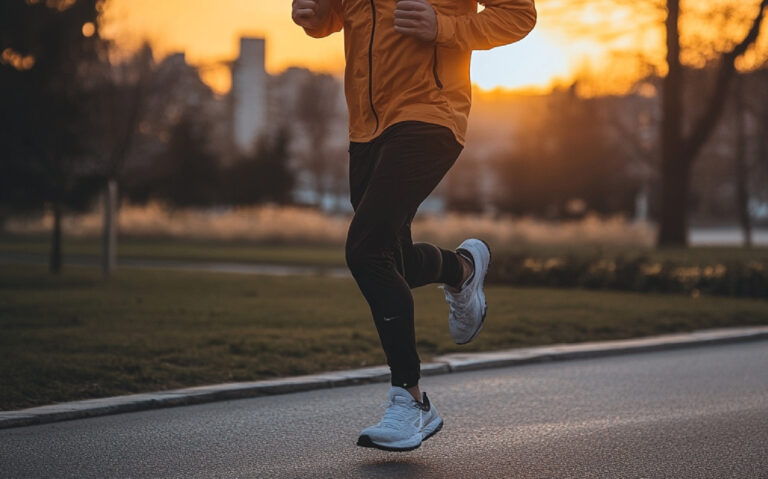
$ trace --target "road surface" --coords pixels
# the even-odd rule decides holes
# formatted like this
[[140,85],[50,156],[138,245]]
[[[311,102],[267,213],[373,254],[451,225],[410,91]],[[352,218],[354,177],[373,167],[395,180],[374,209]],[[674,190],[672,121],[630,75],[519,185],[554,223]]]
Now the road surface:
[[355,447],[357,431],[379,419],[388,385],[376,384],[126,414],[0,431],[0,477],[147,478],[239,477],[298,478],[392,477],[403,478],[538,478],[549,477],[608,478],[768,478],[768,341],[542,364],[429,377],[422,382],[445,421],[444,429],[415,452],[392,453]]

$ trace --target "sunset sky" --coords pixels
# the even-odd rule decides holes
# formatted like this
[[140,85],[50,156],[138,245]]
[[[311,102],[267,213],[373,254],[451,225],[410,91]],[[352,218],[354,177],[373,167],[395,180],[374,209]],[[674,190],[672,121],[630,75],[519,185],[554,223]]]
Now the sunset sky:
[[[238,38],[243,35],[265,37],[267,41],[267,70],[275,75],[290,66],[303,66],[313,70],[341,74],[343,67],[343,39],[341,33],[322,40],[309,38],[290,20],[291,2],[287,0],[139,0],[108,0],[101,33],[116,40],[123,49],[128,50],[146,38],[153,44],[158,57],[177,51],[185,51],[189,62],[200,67],[204,80],[218,92],[225,93],[230,87],[228,64],[237,56]],[[643,60],[658,64],[663,57],[661,29],[652,22],[650,28],[632,28],[638,24],[638,13],[629,9],[615,9],[607,14],[595,7],[569,11],[568,19],[562,17],[563,2],[552,0],[538,3],[539,23],[528,38],[516,44],[473,54],[472,79],[485,90],[500,87],[511,89],[528,88],[546,89],[556,82],[568,81],[576,74],[607,77],[610,84],[620,89],[637,76],[638,55],[617,55],[615,51],[630,50],[637,45],[642,45]],[[603,38],[575,34],[569,26],[575,24],[587,29],[607,20],[615,29]],[[737,21],[734,30],[737,36],[741,30]],[[608,65],[621,65],[610,69]]]

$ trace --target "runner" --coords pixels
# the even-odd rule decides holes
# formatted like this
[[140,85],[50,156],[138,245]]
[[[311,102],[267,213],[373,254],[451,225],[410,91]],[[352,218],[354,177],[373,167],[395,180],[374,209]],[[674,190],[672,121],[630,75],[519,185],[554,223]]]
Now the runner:
[[467,239],[453,252],[427,243],[412,243],[410,224],[418,208],[449,171],[463,148],[471,103],[470,62],[472,50],[487,49],[515,42],[525,37],[536,24],[535,0],[487,0],[481,13],[475,0],[293,0],[293,20],[312,37],[321,38],[344,29],[346,65],[345,90],[349,112],[351,201],[355,212],[346,241],[346,261],[370,308],[391,372],[390,403],[379,424],[362,430],[357,445],[393,451],[410,451],[440,430],[444,422],[426,395],[419,390],[420,362],[416,348],[412,288],[441,282],[449,308],[449,329],[457,345],[471,342],[482,328],[487,309],[483,286],[491,255],[488,245],[479,239]]

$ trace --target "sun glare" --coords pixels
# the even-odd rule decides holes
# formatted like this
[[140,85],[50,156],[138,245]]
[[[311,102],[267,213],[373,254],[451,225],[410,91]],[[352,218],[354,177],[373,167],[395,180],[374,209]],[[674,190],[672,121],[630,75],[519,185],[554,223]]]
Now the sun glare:
[[568,61],[565,51],[552,44],[541,31],[534,30],[530,35],[518,43],[485,51],[479,51],[473,52],[471,74],[474,83],[484,89],[504,88],[508,89],[529,88],[546,88],[558,77],[564,77],[568,75]]

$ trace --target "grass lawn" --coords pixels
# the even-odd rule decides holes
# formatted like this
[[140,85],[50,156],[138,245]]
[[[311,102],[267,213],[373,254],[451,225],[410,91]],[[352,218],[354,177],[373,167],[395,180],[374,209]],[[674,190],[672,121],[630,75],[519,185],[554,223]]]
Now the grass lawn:
[[[60,278],[49,276],[44,267],[0,265],[0,393],[0,409],[8,410],[54,402],[231,381],[240,381],[383,364],[384,358],[367,306],[351,279],[300,277],[270,277],[125,269],[108,281],[101,280],[97,268],[69,267]],[[422,361],[446,352],[488,350],[553,343],[622,338],[714,327],[768,324],[768,302],[759,300],[548,289],[515,289],[503,286],[488,287],[490,310],[485,330],[471,346],[454,346],[447,329],[447,309],[440,291],[433,285],[416,290],[417,339]]]
[[[210,240],[167,238],[121,237],[118,242],[118,255],[123,258],[168,259],[194,261],[220,261],[244,263],[275,264],[338,267],[345,266],[343,245],[293,244],[263,244],[241,240]],[[708,265],[730,262],[768,261],[768,247],[759,247],[748,249],[737,247],[695,247],[686,249],[674,248],[658,250],[623,247],[619,246],[603,247],[584,245],[562,246],[508,245],[493,244],[494,255],[498,257],[507,254],[546,258],[570,255],[589,258],[600,257],[605,258],[646,256],[651,261],[673,261],[681,266]],[[49,237],[39,235],[25,236],[0,233],[0,253],[16,253],[48,255],[50,246]],[[77,238],[64,236],[63,249],[65,264],[67,255],[96,256],[100,254],[100,240],[96,238]]]
[[[184,240],[171,238],[134,238],[129,237],[118,239],[118,257],[131,258],[200,261],[217,261],[246,263],[315,266],[345,266],[344,251],[343,246],[315,245],[282,245],[256,244],[245,241]],[[0,235],[0,253],[15,253],[48,255],[50,247],[49,237],[33,236]],[[96,238],[80,238],[64,237],[62,245],[65,264],[68,255],[85,256],[95,256],[100,254],[100,240]]]

